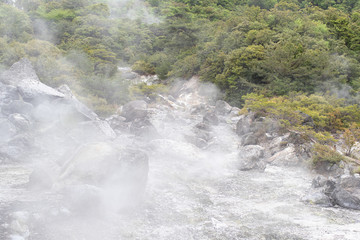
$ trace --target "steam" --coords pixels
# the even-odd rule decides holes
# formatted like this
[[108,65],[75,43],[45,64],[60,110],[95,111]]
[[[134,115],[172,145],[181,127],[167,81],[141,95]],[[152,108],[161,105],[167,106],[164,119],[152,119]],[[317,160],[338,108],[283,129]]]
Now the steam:
[[149,24],[156,24],[161,22],[161,19],[152,12],[143,0],[108,0],[108,2],[112,10],[111,15],[112,18],[123,18],[133,20],[139,20],[144,23]]

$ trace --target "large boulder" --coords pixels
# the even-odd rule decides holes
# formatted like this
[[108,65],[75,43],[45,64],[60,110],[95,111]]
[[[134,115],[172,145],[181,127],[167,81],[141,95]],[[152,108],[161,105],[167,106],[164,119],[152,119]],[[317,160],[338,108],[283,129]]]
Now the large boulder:
[[360,179],[355,177],[348,177],[346,178],[340,179],[331,195],[332,198],[334,202],[338,205],[342,207],[351,209],[360,210]]
[[215,108],[215,113],[219,115],[225,115],[229,114],[232,110],[232,107],[226,102],[222,100],[218,100],[216,103]]
[[9,85],[16,86],[20,94],[25,101],[35,101],[33,100],[40,101],[44,98],[55,98],[64,97],[64,95],[58,91],[40,82],[40,81],[36,74],[34,69],[29,60],[23,58],[18,62],[13,64],[10,69],[4,72],[0,77],[0,81],[4,83]]
[[15,114],[11,114],[8,118],[18,129],[22,131],[26,131],[30,129],[32,123],[31,122],[27,116],[17,113],[13,113]]
[[148,159],[146,154],[139,150],[123,148],[115,148],[112,144],[104,142],[94,142],[96,143],[91,143],[81,146],[63,167],[60,177],[60,181],[66,185],[83,184],[87,184],[97,186],[103,186],[115,181],[115,182],[120,184],[117,180],[127,181],[131,178],[132,180],[139,179],[144,185],[147,179],[148,165]]
[[19,100],[19,95],[17,91],[16,87],[8,85],[6,85],[0,82],[0,105],[7,104],[15,100]]
[[18,113],[23,114],[29,116],[31,116],[34,109],[33,105],[29,103],[25,102],[21,100],[15,100],[3,106],[2,107],[2,113],[5,115],[9,115],[14,113]]
[[[67,85],[63,85],[58,88],[58,92],[59,91],[65,95],[65,99],[57,99],[56,102],[57,104],[61,104],[65,105],[70,106],[72,107],[71,111],[75,112],[81,115],[84,119],[88,120],[92,120],[94,121],[99,119],[96,113],[94,112],[75,97],[70,89]],[[70,110],[69,107],[68,110]]]
[[136,119],[143,119],[148,115],[147,104],[145,101],[141,100],[134,100],[136,101],[132,101],[124,105],[121,112],[121,116],[125,117],[126,119],[126,121],[132,121]]
[[238,158],[239,160],[238,165],[238,169],[244,171],[261,168],[265,167],[264,166],[264,165],[261,161],[264,155],[264,148],[258,145],[246,145],[248,146],[244,146],[239,149]]
[[146,185],[149,167],[148,162],[148,157],[144,152],[137,149],[125,148],[115,148],[112,144],[104,142],[96,142],[81,146],[63,167],[59,179],[55,185],[64,195],[73,210],[84,212],[82,211],[90,212],[101,206],[122,209],[132,206],[140,200]]
[[294,146],[291,145],[289,146],[283,150],[274,154],[274,155],[267,159],[267,162],[271,163],[272,165],[281,166],[295,166],[299,165],[302,161],[302,159],[297,156],[296,150]]
[[131,123],[130,128],[130,133],[135,135],[136,136],[149,140],[151,140],[159,137],[159,133],[158,132],[152,123],[148,119],[144,118],[137,118]]
[[203,120],[204,121],[202,122],[207,123],[211,125],[215,125],[215,126],[219,124],[219,120],[216,114],[212,112],[208,112],[204,115]]
[[236,133],[240,136],[242,136],[251,132],[253,132],[252,129],[252,125],[255,119],[253,114],[248,114],[250,115],[241,115],[239,120],[236,125]]
[[301,201],[308,203],[313,204],[319,205],[325,207],[329,207],[333,206],[333,204],[330,198],[325,194],[323,190],[315,189],[317,190],[310,190],[306,195],[301,198]]

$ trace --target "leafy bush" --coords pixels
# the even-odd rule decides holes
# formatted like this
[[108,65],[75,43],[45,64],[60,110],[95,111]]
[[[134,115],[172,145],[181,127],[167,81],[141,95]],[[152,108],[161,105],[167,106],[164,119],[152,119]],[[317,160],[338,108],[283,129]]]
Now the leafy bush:
[[151,75],[155,74],[155,70],[153,66],[146,62],[141,60],[137,61],[132,65],[132,70],[137,73],[143,75]]
[[328,146],[319,144],[315,144],[313,148],[313,154],[312,161],[314,165],[318,164],[320,162],[327,162],[336,164],[345,159],[341,154],[335,151],[335,150]]
[[159,94],[164,94],[168,92],[168,90],[166,86],[162,84],[156,84],[148,85],[145,83],[139,83],[141,84],[134,85],[130,87],[130,96],[133,98],[137,99],[141,99],[145,97],[148,97],[152,99],[156,98],[158,95]]

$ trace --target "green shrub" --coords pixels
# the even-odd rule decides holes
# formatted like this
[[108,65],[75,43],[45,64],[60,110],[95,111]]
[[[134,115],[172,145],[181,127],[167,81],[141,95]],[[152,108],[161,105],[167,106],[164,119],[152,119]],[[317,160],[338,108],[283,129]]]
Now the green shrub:
[[135,99],[140,99],[144,97],[149,97],[153,99],[157,97],[158,94],[164,94],[168,92],[168,90],[166,86],[162,84],[156,84],[148,85],[145,83],[139,83],[141,84],[134,85],[130,87],[130,96]]
[[155,74],[155,70],[153,66],[145,61],[139,60],[140,61],[136,61],[132,66],[132,70],[137,73],[143,75],[151,75]]
[[313,152],[312,163],[315,165],[319,163],[320,162],[327,162],[336,164],[345,159],[341,154],[337,152],[327,145],[315,144],[313,148]]

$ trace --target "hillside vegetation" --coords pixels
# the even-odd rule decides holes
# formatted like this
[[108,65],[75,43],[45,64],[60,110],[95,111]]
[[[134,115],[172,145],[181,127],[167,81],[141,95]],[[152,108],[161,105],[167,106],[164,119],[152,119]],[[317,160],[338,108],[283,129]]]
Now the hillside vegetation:
[[[14,5],[11,1],[2,0],[0,4],[0,67],[4,69],[23,57],[30,58],[42,81],[53,86],[67,83],[99,111],[105,113],[111,111],[112,107],[125,102],[133,95],[128,93],[128,87],[117,70],[118,65],[129,65],[140,74],[157,74],[165,85],[176,78],[188,78],[197,74],[202,81],[215,83],[224,93],[223,98],[233,105],[243,106],[245,99],[257,97],[264,104],[280,106],[291,111],[300,110],[314,118],[316,131],[341,132],[353,123],[359,124],[360,52],[360,2],[356,0],[151,0],[144,1],[138,0],[17,0]],[[343,99],[329,101],[330,97]]]

